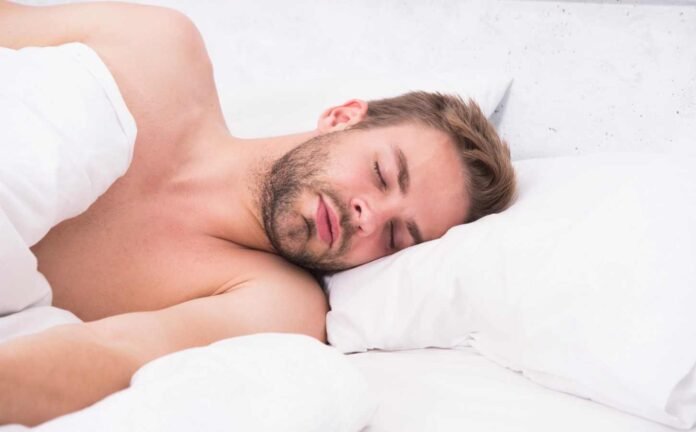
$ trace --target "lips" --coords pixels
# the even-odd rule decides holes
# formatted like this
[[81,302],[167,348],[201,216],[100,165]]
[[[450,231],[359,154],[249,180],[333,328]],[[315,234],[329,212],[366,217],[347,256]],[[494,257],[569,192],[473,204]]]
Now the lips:
[[320,195],[315,218],[318,236],[323,241],[331,248],[333,246],[334,242],[338,238],[340,231],[337,218],[335,213],[331,208]]
[[325,205],[327,210],[332,236],[332,245],[339,240],[340,236],[340,225],[336,214],[333,210],[330,205]]

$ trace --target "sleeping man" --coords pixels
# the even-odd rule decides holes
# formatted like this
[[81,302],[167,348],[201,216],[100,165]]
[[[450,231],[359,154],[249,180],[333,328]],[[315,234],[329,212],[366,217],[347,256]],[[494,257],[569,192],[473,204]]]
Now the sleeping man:
[[325,342],[327,299],[311,272],[335,271],[357,266],[415,244],[441,237],[449,228],[505,209],[514,194],[514,177],[508,149],[476,105],[452,96],[419,92],[377,101],[351,100],[322,112],[315,131],[264,139],[240,139],[229,135],[222,115],[205,46],[194,24],[180,13],[156,7],[111,3],[29,7],[0,1],[0,46],[12,49],[38,45],[43,53],[72,42],[76,50],[89,50],[107,69],[138,128],[129,169],[83,213],[54,226],[32,249],[53,292],[52,305],[71,311],[86,323],[59,326],[0,345],[0,423],[34,424],[84,407],[127,386],[133,373],[147,362],[165,354],[235,336],[264,332],[303,333]]

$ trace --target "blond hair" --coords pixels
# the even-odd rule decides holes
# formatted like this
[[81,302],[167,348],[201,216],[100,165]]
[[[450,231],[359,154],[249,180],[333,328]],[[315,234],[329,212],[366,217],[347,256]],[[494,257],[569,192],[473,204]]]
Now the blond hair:
[[465,222],[472,222],[486,215],[503,211],[512,203],[516,189],[515,174],[511,161],[509,148],[506,142],[500,139],[495,129],[474,101],[465,102],[458,96],[420,91],[415,91],[391,98],[369,101],[366,118],[355,125],[352,129],[365,129],[395,125],[406,122],[418,122],[444,132],[450,137],[456,146],[466,172],[468,193],[470,203]]

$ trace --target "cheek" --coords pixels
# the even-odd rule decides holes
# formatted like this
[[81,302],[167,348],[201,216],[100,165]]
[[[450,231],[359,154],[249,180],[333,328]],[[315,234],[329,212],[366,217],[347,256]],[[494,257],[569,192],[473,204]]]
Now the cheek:
[[[334,184],[348,187],[362,184],[369,175],[371,167],[370,157],[365,151],[359,151],[350,147],[341,146],[336,148],[336,151],[332,153],[327,164],[326,174]],[[355,144],[359,146],[360,142]]]
[[353,198],[369,199],[370,200],[377,198],[377,194],[382,193],[376,187],[367,162],[364,163],[342,164],[336,166],[327,172],[327,180],[329,185],[344,199],[344,202],[347,206]]
[[294,209],[300,214],[305,215],[311,217],[315,216],[318,205],[319,199],[315,191],[303,191],[298,200],[296,201],[298,208]]
[[327,175],[331,183],[337,187],[348,188],[359,184],[361,176],[364,176],[364,172],[359,170],[356,164],[349,163],[347,160],[343,162],[339,162],[331,165],[327,171]]
[[383,247],[378,242],[374,236],[367,238],[360,238],[355,236],[350,248],[343,258],[352,265],[360,265],[374,260],[386,255]]

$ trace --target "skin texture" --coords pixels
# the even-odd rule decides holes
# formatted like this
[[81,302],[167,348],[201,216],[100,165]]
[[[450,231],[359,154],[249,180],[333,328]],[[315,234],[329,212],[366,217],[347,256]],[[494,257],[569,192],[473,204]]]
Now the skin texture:
[[[412,245],[418,242],[407,228],[407,223],[414,223],[424,240],[440,237],[450,227],[463,221],[465,213],[462,203],[464,178],[455,150],[443,133],[418,125],[405,124],[398,126],[366,131],[362,130],[335,132],[315,138],[295,148],[278,161],[279,170],[270,176],[270,183],[284,184],[283,196],[275,196],[275,206],[266,202],[264,220],[274,222],[266,229],[277,241],[276,249],[304,266],[325,270],[339,270],[376,259]],[[315,211],[320,197],[336,215],[341,227],[334,244],[328,245],[316,234]],[[407,162],[408,184],[404,192],[399,185],[399,151]],[[287,173],[288,165],[297,168]],[[307,228],[303,220],[310,221]]]
[[[127,387],[133,373],[146,362],[172,352],[234,336],[263,332],[304,333],[325,342],[326,298],[312,275],[281,256],[312,267],[331,270],[362,264],[414,243],[406,224],[417,224],[424,240],[434,239],[466,218],[465,178],[454,149],[445,135],[418,124],[407,124],[372,130],[348,130],[366,116],[367,103],[355,99],[322,112],[315,129],[301,134],[249,140],[230,136],[223,118],[213,80],[212,67],[200,34],[190,20],[176,11],[155,7],[114,3],[28,7],[0,1],[0,46],[15,48],[82,42],[93,48],[111,71],[139,128],[131,167],[86,212],[53,228],[32,250],[54,291],[54,306],[70,310],[86,323],[62,326],[0,345],[0,424],[16,422],[33,425],[89,405],[115,391]],[[321,239],[320,199],[340,223],[340,235],[332,242]],[[408,161],[410,180],[407,194],[399,189],[397,148]]]

